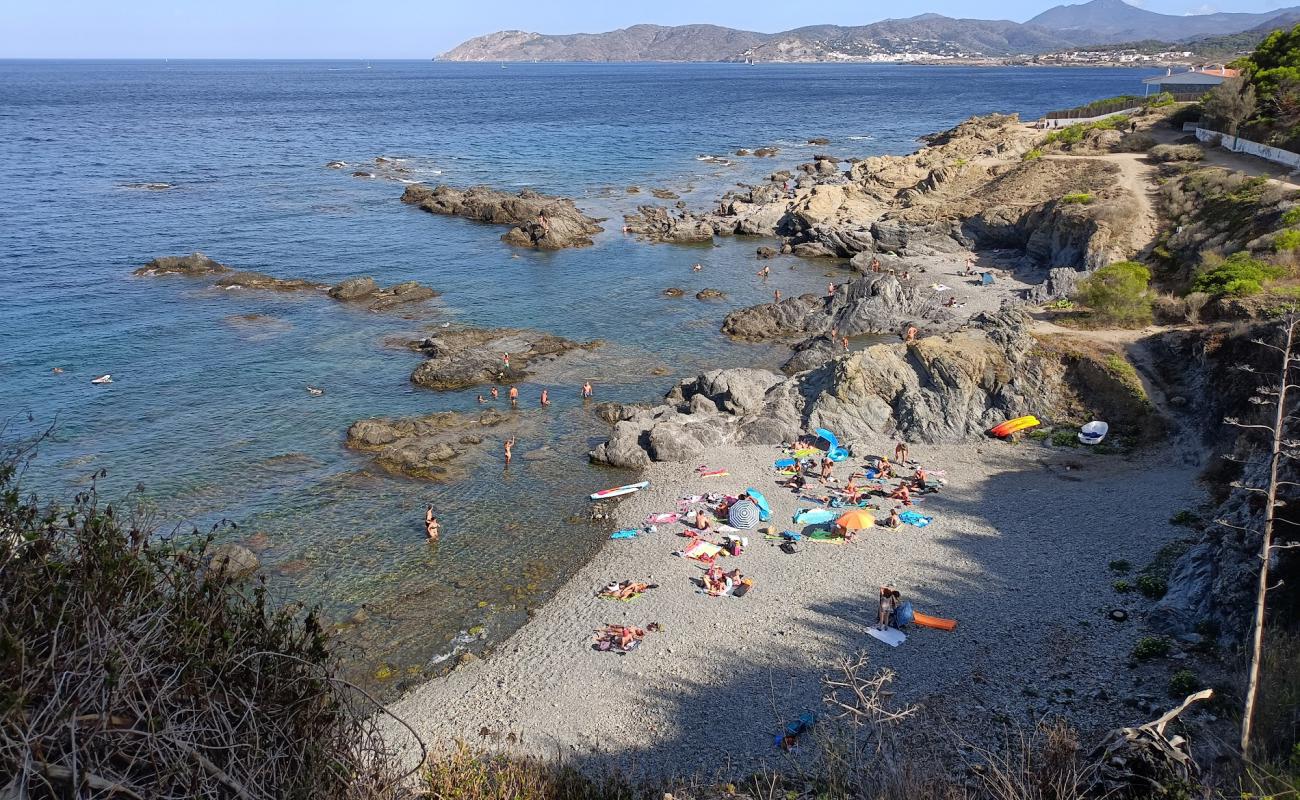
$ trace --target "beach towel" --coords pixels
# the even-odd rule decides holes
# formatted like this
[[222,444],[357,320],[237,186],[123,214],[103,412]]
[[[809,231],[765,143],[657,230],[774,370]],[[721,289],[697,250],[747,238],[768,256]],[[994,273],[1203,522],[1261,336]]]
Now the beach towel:
[[724,549],[720,546],[702,539],[696,539],[680,552],[682,557],[700,561],[711,560],[720,554]]
[[614,540],[623,539],[633,539],[638,535],[639,531],[635,529],[626,529],[613,532],[610,536],[610,539]]
[[905,641],[907,637],[904,633],[894,628],[886,628],[882,630],[873,626],[867,629],[867,633],[874,638],[892,647],[896,647]]
[[679,513],[657,513],[647,516],[645,520],[646,524],[670,524],[676,522],[680,517]]
[[925,516],[915,511],[909,510],[905,510],[899,514],[899,519],[903,522],[907,524],[922,528],[926,527],[933,521],[933,517]]
[[937,292],[948,291],[952,288],[940,283],[934,283],[936,284],[931,284],[930,288]]

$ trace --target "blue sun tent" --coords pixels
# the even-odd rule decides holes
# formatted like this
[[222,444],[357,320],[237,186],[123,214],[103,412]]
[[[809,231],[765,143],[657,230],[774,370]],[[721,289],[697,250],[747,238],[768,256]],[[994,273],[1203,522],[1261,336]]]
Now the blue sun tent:
[[848,458],[848,451],[840,445],[836,436],[828,430],[823,428],[818,428],[813,432],[828,443],[827,454],[830,459],[835,462],[841,462]]

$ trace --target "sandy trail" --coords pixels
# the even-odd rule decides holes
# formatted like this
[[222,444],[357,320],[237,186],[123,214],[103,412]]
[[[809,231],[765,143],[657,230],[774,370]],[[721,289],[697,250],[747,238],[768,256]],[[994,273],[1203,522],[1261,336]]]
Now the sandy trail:
[[[945,470],[949,486],[917,508],[936,519],[928,528],[872,529],[852,544],[809,543],[791,556],[754,533],[743,555],[722,561],[757,581],[746,598],[712,598],[698,592],[691,581],[702,569],[671,554],[684,544],[677,524],[630,541],[611,541],[531,621],[485,661],[474,661],[413,691],[392,706],[429,741],[519,738],[522,751],[661,775],[694,770],[742,774],[779,757],[771,739],[782,723],[820,706],[820,677],[835,658],[866,649],[876,663],[897,669],[900,697],[925,703],[975,739],[995,732],[989,718],[1029,719],[1048,712],[1065,714],[1083,728],[1138,720],[1143,714],[1119,702],[1142,678],[1123,663],[1140,631],[1135,620],[1116,624],[1105,617],[1111,607],[1141,603],[1113,593],[1107,563],[1120,557],[1140,566],[1178,533],[1166,520],[1198,499],[1190,471],[1158,453],[1134,462],[1118,456],[992,442],[912,448],[929,468]],[[655,464],[646,471],[653,487],[622,500],[609,530],[637,525],[650,513],[673,510],[680,495],[758,487],[768,495],[777,525],[786,528],[796,507],[810,505],[774,485],[774,447],[720,449],[701,461],[731,470],[728,477],[697,478],[691,465]],[[867,636],[878,586],[891,583],[925,612],[960,620],[954,633],[912,628],[904,645],[892,650]],[[623,656],[591,650],[592,630],[606,623],[643,625],[661,623],[636,652]],[[597,599],[595,588],[622,578],[657,582],[660,587],[629,603]],[[890,441],[855,443],[858,455],[893,448]],[[630,474],[610,471],[610,485],[628,481]],[[601,487],[574,486],[582,494]]]

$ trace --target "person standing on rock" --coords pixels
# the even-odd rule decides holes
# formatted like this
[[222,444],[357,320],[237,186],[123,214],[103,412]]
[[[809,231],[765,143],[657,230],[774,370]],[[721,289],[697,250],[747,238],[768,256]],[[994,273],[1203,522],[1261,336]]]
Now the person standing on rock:
[[504,352],[506,353],[502,353],[504,367],[508,370],[510,367],[510,358],[508,352]]
[[836,288],[834,283],[829,283],[827,289],[827,293],[828,297],[833,297],[835,293]]
[[512,407],[517,407],[518,403],[518,395],[519,395],[517,387],[511,386],[508,393],[509,400]]
[[871,272],[876,273],[881,272],[881,263],[877,257],[873,257],[870,263],[870,268]]
[[512,449],[515,443],[515,438],[511,437],[504,442],[504,449],[505,463],[507,466],[511,463],[512,457]]
[[849,351],[849,345],[848,336],[843,336],[840,341],[843,350],[847,352]]
[[544,235],[550,233],[550,225],[548,220],[543,212],[539,211],[537,218],[537,223],[544,233]]
[[581,395],[583,399],[589,399],[593,397],[593,390],[590,381],[585,381],[582,387],[582,393]]
[[915,325],[908,324],[903,337],[905,343],[914,343],[918,334],[918,330]]
[[540,404],[542,407],[549,406],[550,402],[548,396],[548,390],[542,389],[540,396]]

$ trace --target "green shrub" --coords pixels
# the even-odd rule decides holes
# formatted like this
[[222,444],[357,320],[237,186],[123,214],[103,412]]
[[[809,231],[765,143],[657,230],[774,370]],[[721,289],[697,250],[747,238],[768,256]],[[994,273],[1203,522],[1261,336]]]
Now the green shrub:
[[1185,145],[1167,144],[1160,144],[1150,149],[1149,154],[1156,161],[1167,163],[1172,162],[1186,162],[1197,161],[1203,158],[1205,152],[1197,145],[1189,144]]
[[1215,266],[1197,275],[1192,283],[1192,290],[1213,295],[1249,296],[1261,292],[1265,281],[1278,278],[1285,274],[1285,270],[1253,257],[1244,251],[1235,253]]
[[1027,437],[1028,439],[1036,441],[1042,441],[1046,440],[1050,437],[1051,433],[1048,429],[1039,428],[1028,432]]
[[1178,512],[1169,519],[1169,524],[1189,527],[1195,524],[1199,518],[1195,512],[1185,509]]
[[1076,432],[1072,430],[1054,431],[1051,435],[1051,442],[1053,446],[1060,446],[1077,447],[1079,443]]
[[1135,645],[1132,655],[1136,660],[1147,660],[1166,657],[1171,652],[1171,642],[1167,637],[1153,637],[1149,636],[1140,638]]
[[1300,230],[1292,229],[1282,231],[1275,236],[1272,245],[1275,252],[1285,252],[1300,249]]
[[1121,579],[1113,582],[1112,587],[1115,592],[1122,594],[1126,594],[1133,591],[1133,586],[1126,580]]
[[1042,149],[1035,147],[1026,152],[1022,157],[1022,161],[1030,161],[1040,159],[1043,155]]
[[1092,194],[1085,192],[1075,192],[1064,195],[1061,199],[1061,202],[1067,204],[1089,204],[1093,202],[1094,198]]
[[1171,677],[1169,683],[1169,694],[1174,697],[1185,697],[1197,691],[1200,686],[1200,679],[1195,673],[1187,669],[1176,671]]
[[1080,284],[1079,299],[1090,308],[1098,319],[1117,325],[1136,327],[1151,323],[1153,299],[1149,286],[1151,275],[1149,270],[1141,264],[1131,261],[1114,262],[1097,270]]
[[1110,570],[1118,574],[1126,574],[1132,570],[1132,564],[1128,560],[1120,559],[1109,561],[1108,567]]
[[1060,310],[1062,311],[1073,310],[1077,305],[1071,300],[1067,298],[1060,298],[1046,304],[1044,308],[1051,310]]
[[1080,124],[1074,124],[1063,128],[1052,131],[1048,134],[1044,141],[1045,144],[1054,144],[1071,145],[1079,143],[1084,139],[1085,127]]
[[1168,589],[1166,580],[1158,576],[1149,574],[1142,574],[1136,580],[1136,585],[1139,591],[1145,596],[1153,600],[1157,600],[1163,597],[1166,593]]
[[1300,204],[1286,211],[1281,217],[1280,221],[1285,226],[1291,226],[1300,224]]

